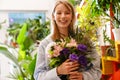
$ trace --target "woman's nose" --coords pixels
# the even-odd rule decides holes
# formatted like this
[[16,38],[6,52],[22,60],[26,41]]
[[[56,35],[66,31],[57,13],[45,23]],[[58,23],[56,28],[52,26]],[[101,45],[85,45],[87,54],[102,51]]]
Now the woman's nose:
[[66,16],[63,12],[61,16],[63,18]]

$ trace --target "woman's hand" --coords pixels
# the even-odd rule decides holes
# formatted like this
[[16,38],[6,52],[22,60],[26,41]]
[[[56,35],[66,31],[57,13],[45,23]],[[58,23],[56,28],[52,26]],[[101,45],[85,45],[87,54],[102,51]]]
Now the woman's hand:
[[57,67],[57,71],[58,75],[63,75],[70,74],[70,72],[76,71],[79,67],[79,65],[77,61],[70,61],[68,58],[66,61],[61,64],[61,65]]
[[69,80],[83,80],[83,76],[82,73],[81,73],[77,71],[73,71],[75,72],[71,72],[69,76]]

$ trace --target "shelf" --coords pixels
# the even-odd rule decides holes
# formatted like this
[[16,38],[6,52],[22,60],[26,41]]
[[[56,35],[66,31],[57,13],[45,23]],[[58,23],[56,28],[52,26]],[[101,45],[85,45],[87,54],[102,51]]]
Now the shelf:
[[102,58],[102,74],[106,75],[113,74],[114,70],[113,63],[112,61],[104,60],[106,59]]

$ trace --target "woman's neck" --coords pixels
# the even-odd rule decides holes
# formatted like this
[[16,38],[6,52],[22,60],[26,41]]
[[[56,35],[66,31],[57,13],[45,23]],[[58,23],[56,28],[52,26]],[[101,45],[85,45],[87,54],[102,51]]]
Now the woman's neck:
[[68,28],[61,28],[63,29],[59,29],[60,36],[64,38],[64,37],[68,37]]

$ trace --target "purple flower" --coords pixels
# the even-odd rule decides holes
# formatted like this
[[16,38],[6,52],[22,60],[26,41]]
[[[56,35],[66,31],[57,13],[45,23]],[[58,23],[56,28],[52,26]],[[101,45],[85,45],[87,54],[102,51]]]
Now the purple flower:
[[78,59],[78,62],[83,66],[87,67],[87,59],[84,55],[80,55]]
[[64,48],[61,52],[60,50],[60,54],[63,55],[70,54],[70,50],[68,48]]
[[83,44],[79,44],[77,48],[79,50],[83,52],[85,52],[87,49],[86,45]]
[[78,60],[78,58],[77,54],[73,54],[75,53],[69,55],[69,59],[72,61]]

